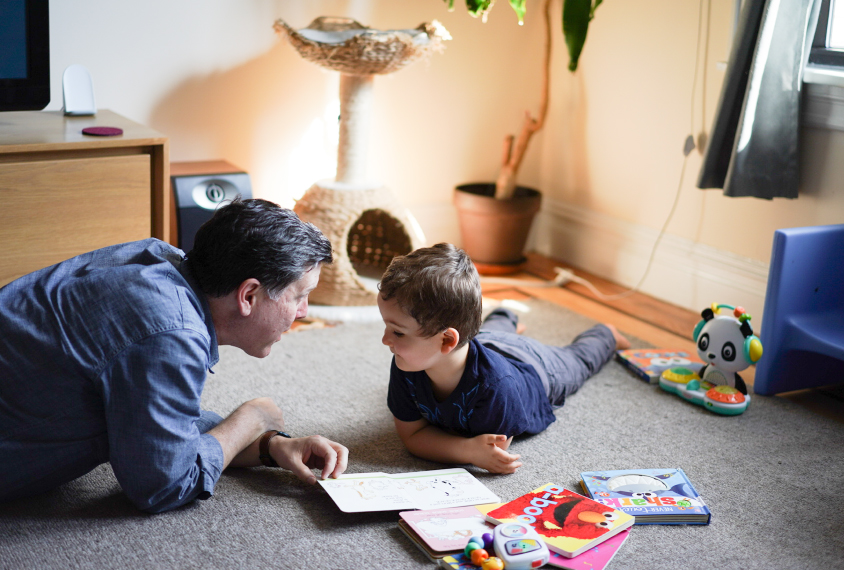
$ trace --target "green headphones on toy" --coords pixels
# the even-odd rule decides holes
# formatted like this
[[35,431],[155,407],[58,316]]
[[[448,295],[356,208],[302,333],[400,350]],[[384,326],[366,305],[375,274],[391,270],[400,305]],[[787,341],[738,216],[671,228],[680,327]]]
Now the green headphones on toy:
[[743,307],[735,307],[730,305],[713,303],[711,307],[703,310],[701,314],[703,318],[695,327],[693,334],[693,339],[696,343],[699,336],[706,323],[714,318],[717,313],[722,309],[727,309],[733,312],[733,316],[740,322],[739,327],[741,332],[745,339],[743,345],[743,353],[746,360],[751,363],[756,363],[761,358],[763,350],[761,341],[758,337],[754,335],[750,323],[751,316],[746,311]]

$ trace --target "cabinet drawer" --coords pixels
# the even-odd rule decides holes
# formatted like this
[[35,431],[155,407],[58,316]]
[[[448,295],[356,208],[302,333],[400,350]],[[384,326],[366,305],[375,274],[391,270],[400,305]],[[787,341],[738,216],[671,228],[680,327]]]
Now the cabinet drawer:
[[23,275],[82,253],[118,243],[151,237],[151,160],[149,154],[23,162],[0,163],[0,243],[3,253],[0,257],[0,286]]

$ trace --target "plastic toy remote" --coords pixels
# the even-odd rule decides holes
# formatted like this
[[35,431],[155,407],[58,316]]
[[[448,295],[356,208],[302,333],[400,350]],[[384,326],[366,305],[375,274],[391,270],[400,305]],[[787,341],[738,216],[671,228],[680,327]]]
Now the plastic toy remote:
[[495,527],[493,534],[493,544],[496,555],[503,561],[506,570],[523,570],[541,567],[550,561],[550,553],[547,547],[536,532],[529,526],[518,523],[502,523]]

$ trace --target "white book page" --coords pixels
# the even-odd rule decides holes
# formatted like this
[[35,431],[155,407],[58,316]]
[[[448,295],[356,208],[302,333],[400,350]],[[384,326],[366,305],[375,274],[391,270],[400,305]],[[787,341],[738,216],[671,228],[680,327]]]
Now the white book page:
[[500,499],[465,469],[458,468],[396,474],[372,473],[342,475],[337,479],[318,480],[321,485],[343,512],[360,512],[393,510],[430,509],[491,503],[499,503]]
[[491,491],[466,470],[461,468],[455,468],[411,473],[395,474],[391,476],[399,481],[406,493],[417,509],[434,509],[501,502],[498,496]]
[[343,512],[363,512],[412,509],[416,508],[398,483],[385,473],[366,473],[342,475],[336,479],[317,480]]

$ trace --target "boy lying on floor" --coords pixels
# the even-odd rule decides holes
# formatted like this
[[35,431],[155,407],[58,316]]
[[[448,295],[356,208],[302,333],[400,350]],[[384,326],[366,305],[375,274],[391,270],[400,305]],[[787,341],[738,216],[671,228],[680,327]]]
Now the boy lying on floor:
[[470,463],[494,473],[512,473],[522,465],[518,456],[507,452],[514,435],[540,433],[556,420],[554,412],[610,359],[617,349],[629,348],[630,342],[611,325],[597,325],[577,336],[571,345],[562,347],[548,346],[517,333],[518,318],[510,310],[496,309],[482,322],[482,296],[479,276],[467,253],[450,244],[443,243],[394,258],[379,284],[378,306],[386,326],[382,341],[393,353],[387,401],[400,438],[412,454],[434,461],[461,464]]

